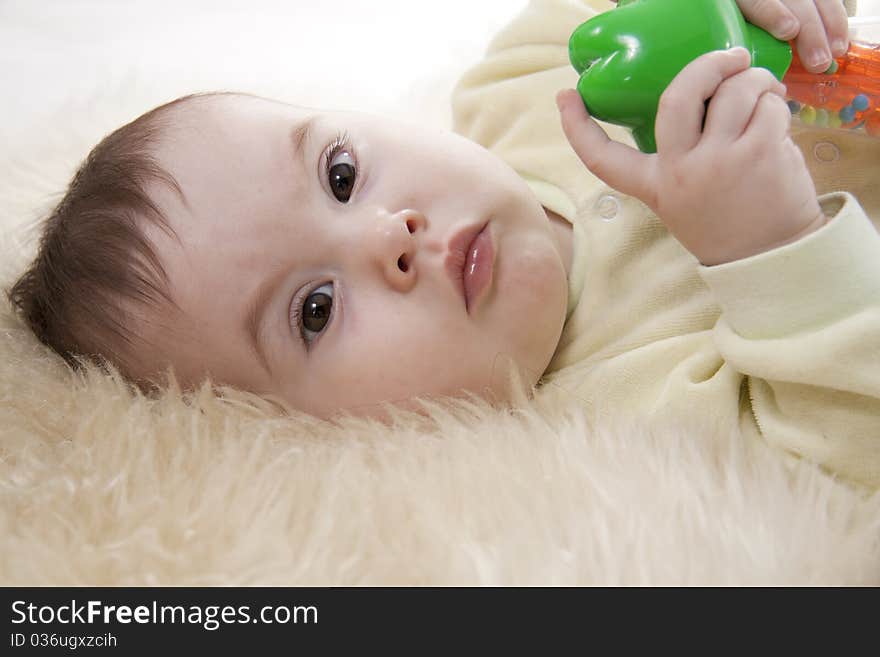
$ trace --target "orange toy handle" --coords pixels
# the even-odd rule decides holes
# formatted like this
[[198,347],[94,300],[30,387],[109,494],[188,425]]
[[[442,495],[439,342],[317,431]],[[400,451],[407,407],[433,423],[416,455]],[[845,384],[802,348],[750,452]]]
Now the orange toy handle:
[[860,131],[880,138],[880,45],[853,41],[844,56],[836,59],[826,73],[816,74],[807,72],[798,58],[795,49],[792,64],[782,80],[787,87],[788,102],[793,115],[804,124]]

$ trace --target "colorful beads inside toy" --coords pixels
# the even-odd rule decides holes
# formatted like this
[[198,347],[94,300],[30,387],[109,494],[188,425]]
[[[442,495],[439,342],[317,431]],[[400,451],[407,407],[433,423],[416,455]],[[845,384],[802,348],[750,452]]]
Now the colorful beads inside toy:
[[787,95],[788,105],[793,116],[806,125],[864,131],[878,137],[880,132],[880,46],[876,45],[853,42],[845,55],[837,60],[822,74],[808,73],[795,54],[791,67],[783,79],[788,91]]

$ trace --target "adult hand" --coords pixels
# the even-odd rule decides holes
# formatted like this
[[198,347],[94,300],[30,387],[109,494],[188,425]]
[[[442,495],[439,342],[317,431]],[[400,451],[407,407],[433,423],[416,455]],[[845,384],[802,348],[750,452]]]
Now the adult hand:
[[783,40],[794,40],[801,61],[810,72],[823,72],[830,66],[832,57],[841,57],[848,49],[848,27],[846,11],[841,0],[737,0],[737,4],[747,20]]

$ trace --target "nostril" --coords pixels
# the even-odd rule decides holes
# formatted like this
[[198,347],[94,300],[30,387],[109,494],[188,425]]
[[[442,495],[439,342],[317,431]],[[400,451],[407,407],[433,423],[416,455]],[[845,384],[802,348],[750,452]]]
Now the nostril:
[[413,219],[407,219],[406,224],[406,226],[410,234],[412,234],[416,232],[417,228],[417,222]]
[[398,258],[397,265],[400,270],[405,273],[408,271],[409,267],[408,259],[405,253]]

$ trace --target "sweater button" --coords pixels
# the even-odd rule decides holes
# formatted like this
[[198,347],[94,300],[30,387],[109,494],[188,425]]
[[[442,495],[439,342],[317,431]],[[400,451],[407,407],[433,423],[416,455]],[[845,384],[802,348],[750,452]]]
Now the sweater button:
[[618,214],[620,207],[620,203],[617,197],[610,195],[604,195],[597,200],[595,207],[597,213],[600,219],[607,222],[613,220]]
[[840,158],[840,152],[837,146],[830,142],[824,141],[815,144],[813,151],[814,158],[818,161],[824,163],[832,163],[838,161]]

